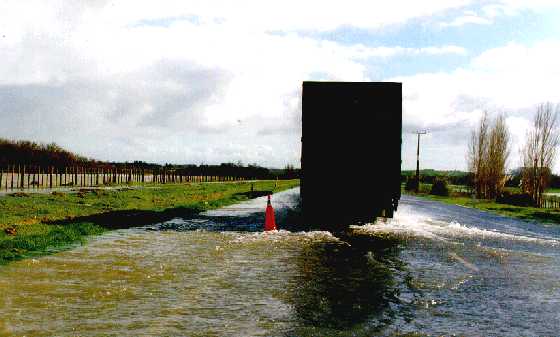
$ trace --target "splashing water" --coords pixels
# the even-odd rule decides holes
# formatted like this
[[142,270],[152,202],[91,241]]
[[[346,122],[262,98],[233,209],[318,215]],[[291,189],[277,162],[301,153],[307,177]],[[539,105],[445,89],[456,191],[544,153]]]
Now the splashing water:
[[457,221],[453,220],[438,220],[424,214],[420,214],[413,208],[405,204],[396,214],[394,219],[361,226],[354,226],[353,228],[366,232],[377,233],[389,233],[419,238],[423,238],[448,242],[455,239],[482,240],[497,240],[529,242],[552,246],[558,246],[560,240],[545,236],[539,236],[529,233],[525,235],[502,232],[496,229],[489,229],[479,228],[473,225],[469,226],[463,225]]
[[[266,201],[262,198],[202,214],[196,218],[178,219],[148,227],[114,231],[92,239],[87,245],[41,258],[19,261],[0,268],[0,335],[120,335],[319,336],[347,336],[396,335],[412,331],[432,335],[499,336],[555,335],[560,328],[559,252],[560,231],[556,228],[506,218],[465,208],[446,205],[404,196],[395,219],[353,228],[354,233],[342,239],[323,231],[262,231]],[[286,213],[297,204],[298,189],[273,195],[278,224],[286,222]]]

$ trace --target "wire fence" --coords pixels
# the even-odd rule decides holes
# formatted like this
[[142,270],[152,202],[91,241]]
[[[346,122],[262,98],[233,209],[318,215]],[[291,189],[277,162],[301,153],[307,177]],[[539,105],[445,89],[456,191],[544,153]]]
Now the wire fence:
[[128,168],[103,168],[72,166],[66,167],[45,167],[18,165],[9,165],[0,169],[0,190],[17,190],[64,187],[89,187],[125,184],[161,184],[172,183],[207,182],[240,181],[254,179],[255,177],[224,174],[217,172],[204,172],[200,170],[191,173],[186,170],[148,169],[132,167]]

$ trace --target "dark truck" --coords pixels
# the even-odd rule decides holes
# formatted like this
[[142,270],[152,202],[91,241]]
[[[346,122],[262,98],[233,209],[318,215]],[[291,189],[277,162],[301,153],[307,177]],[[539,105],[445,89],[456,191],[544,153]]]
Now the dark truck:
[[343,230],[352,224],[372,222],[378,217],[391,217],[396,209],[400,198],[401,143],[402,123],[402,84],[389,82],[303,82],[302,105],[302,169],[301,190],[302,208],[305,221],[313,227],[336,231]]

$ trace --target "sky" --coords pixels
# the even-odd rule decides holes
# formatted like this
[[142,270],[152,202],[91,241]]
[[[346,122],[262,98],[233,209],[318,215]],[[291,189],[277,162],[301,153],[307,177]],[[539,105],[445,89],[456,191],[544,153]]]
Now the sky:
[[[513,145],[508,165],[511,169],[519,164],[519,152],[537,105],[544,102],[560,103],[560,2],[541,0],[432,0],[416,1],[240,0],[122,1],[0,0],[0,137],[58,144],[81,155],[101,160],[196,164],[230,162],[253,163],[269,167],[283,167],[289,164],[299,167],[301,127],[301,82],[307,80],[344,81],[395,81],[403,83],[403,120],[402,169],[416,167],[416,130],[429,130],[421,141],[421,167],[465,171],[468,136],[485,109],[492,115],[505,114]],[[560,173],[560,158],[553,169]]]

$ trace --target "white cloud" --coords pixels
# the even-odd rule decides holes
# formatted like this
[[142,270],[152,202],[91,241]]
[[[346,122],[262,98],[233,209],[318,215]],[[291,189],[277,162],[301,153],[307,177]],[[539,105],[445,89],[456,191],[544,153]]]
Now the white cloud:
[[[464,11],[476,1],[466,0],[392,1],[388,3],[361,0],[335,1],[287,1],[275,2],[258,0],[178,1],[75,1],[5,0],[0,3],[0,91],[3,103],[0,107],[0,135],[58,142],[72,150],[101,159],[185,162],[214,162],[239,160],[274,166],[299,163],[300,113],[299,96],[301,81],[311,79],[359,81],[371,79],[371,59],[423,55],[468,55],[467,50],[457,45],[410,47],[405,45],[370,47],[364,44],[344,45],[331,41],[302,37],[297,31],[327,31],[347,26],[373,30],[433,15],[443,16],[451,10],[475,17],[475,12]],[[423,74],[405,78],[405,116],[407,125],[440,128],[464,122],[471,123],[484,106],[521,107],[553,96],[556,70],[552,69],[556,44],[527,47],[515,44],[480,55],[469,67],[449,73]],[[489,19],[529,8],[539,11],[551,2],[491,1],[480,12]],[[538,81],[543,90],[533,92],[536,86],[518,85],[518,79]]]
[[490,19],[483,17],[471,14],[463,16],[461,16],[456,18],[450,22],[444,22],[440,24],[443,27],[457,27],[462,26],[468,24],[472,24],[487,25],[493,23]]
[[47,141],[56,141],[69,148],[99,159],[122,160],[136,159],[181,162],[218,162],[228,160],[258,163],[275,166],[299,163],[300,131],[300,112],[299,95],[301,82],[318,75],[327,80],[367,81],[367,59],[411,55],[466,54],[460,46],[428,46],[424,48],[347,46],[330,41],[307,38],[294,33],[274,34],[269,32],[281,30],[325,30],[347,25],[369,28],[398,23],[469,3],[469,1],[430,1],[419,4],[398,1],[389,6],[354,0],[346,3],[323,1],[298,2],[224,1],[169,1],[162,3],[132,1],[77,3],[59,0],[46,4],[40,0],[27,2],[9,1],[0,4],[0,27],[5,37],[0,39],[0,58],[4,63],[0,70],[0,95],[11,103],[0,106],[1,131],[3,135]]
[[242,26],[247,29],[260,31],[267,30],[330,30],[345,25],[350,25],[363,28],[378,28],[385,25],[405,22],[411,19],[426,16],[452,8],[464,6],[473,1],[467,0],[429,0],[420,2],[403,0],[396,0],[389,3],[381,3],[364,0],[348,0],[343,2],[328,0],[312,0],[306,1],[290,0],[280,1],[240,0],[233,2],[226,0],[217,0],[166,1],[164,5],[154,2],[130,0],[117,2],[111,10],[104,13],[107,22],[137,22],[141,20],[194,15],[198,17],[200,21],[206,23],[218,21],[234,26]]
[[460,27],[471,24],[474,25],[489,25],[495,23],[496,19],[506,16],[514,16],[527,11],[531,11],[537,13],[544,13],[552,9],[560,9],[560,2],[553,0],[497,0],[495,1],[491,1],[483,2],[478,12],[473,10],[465,10],[453,19],[440,22],[440,27]]
[[[446,73],[419,74],[411,76],[389,79],[403,82],[404,100],[404,112],[403,121],[410,129],[421,128],[436,129],[432,136],[426,143],[434,152],[441,155],[432,157],[434,167],[445,168],[465,168],[465,158],[468,130],[474,126],[483,110],[488,110],[492,113],[505,113],[510,116],[507,121],[512,134],[514,148],[510,163],[512,167],[518,165],[518,149],[525,136],[525,132],[533,115],[535,105],[545,101],[560,102],[560,69],[557,65],[557,61],[560,57],[560,39],[539,42],[528,46],[513,43],[486,51],[472,60],[469,66]],[[414,166],[413,156],[414,144],[405,144],[403,166],[408,167]],[[455,130],[450,134],[437,130]],[[556,172],[560,171],[560,161],[555,167]],[[462,138],[462,142],[452,142],[458,138]]]
[[396,46],[388,47],[366,47],[360,44],[349,47],[343,47],[334,43],[328,42],[332,45],[332,49],[338,53],[346,53],[348,58],[360,59],[364,59],[372,57],[376,57],[387,58],[404,55],[412,56],[421,55],[442,55],[446,54],[453,55],[463,55],[467,54],[466,49],[462,47],[453,45],[433,47],[429,47],[413,48]]

